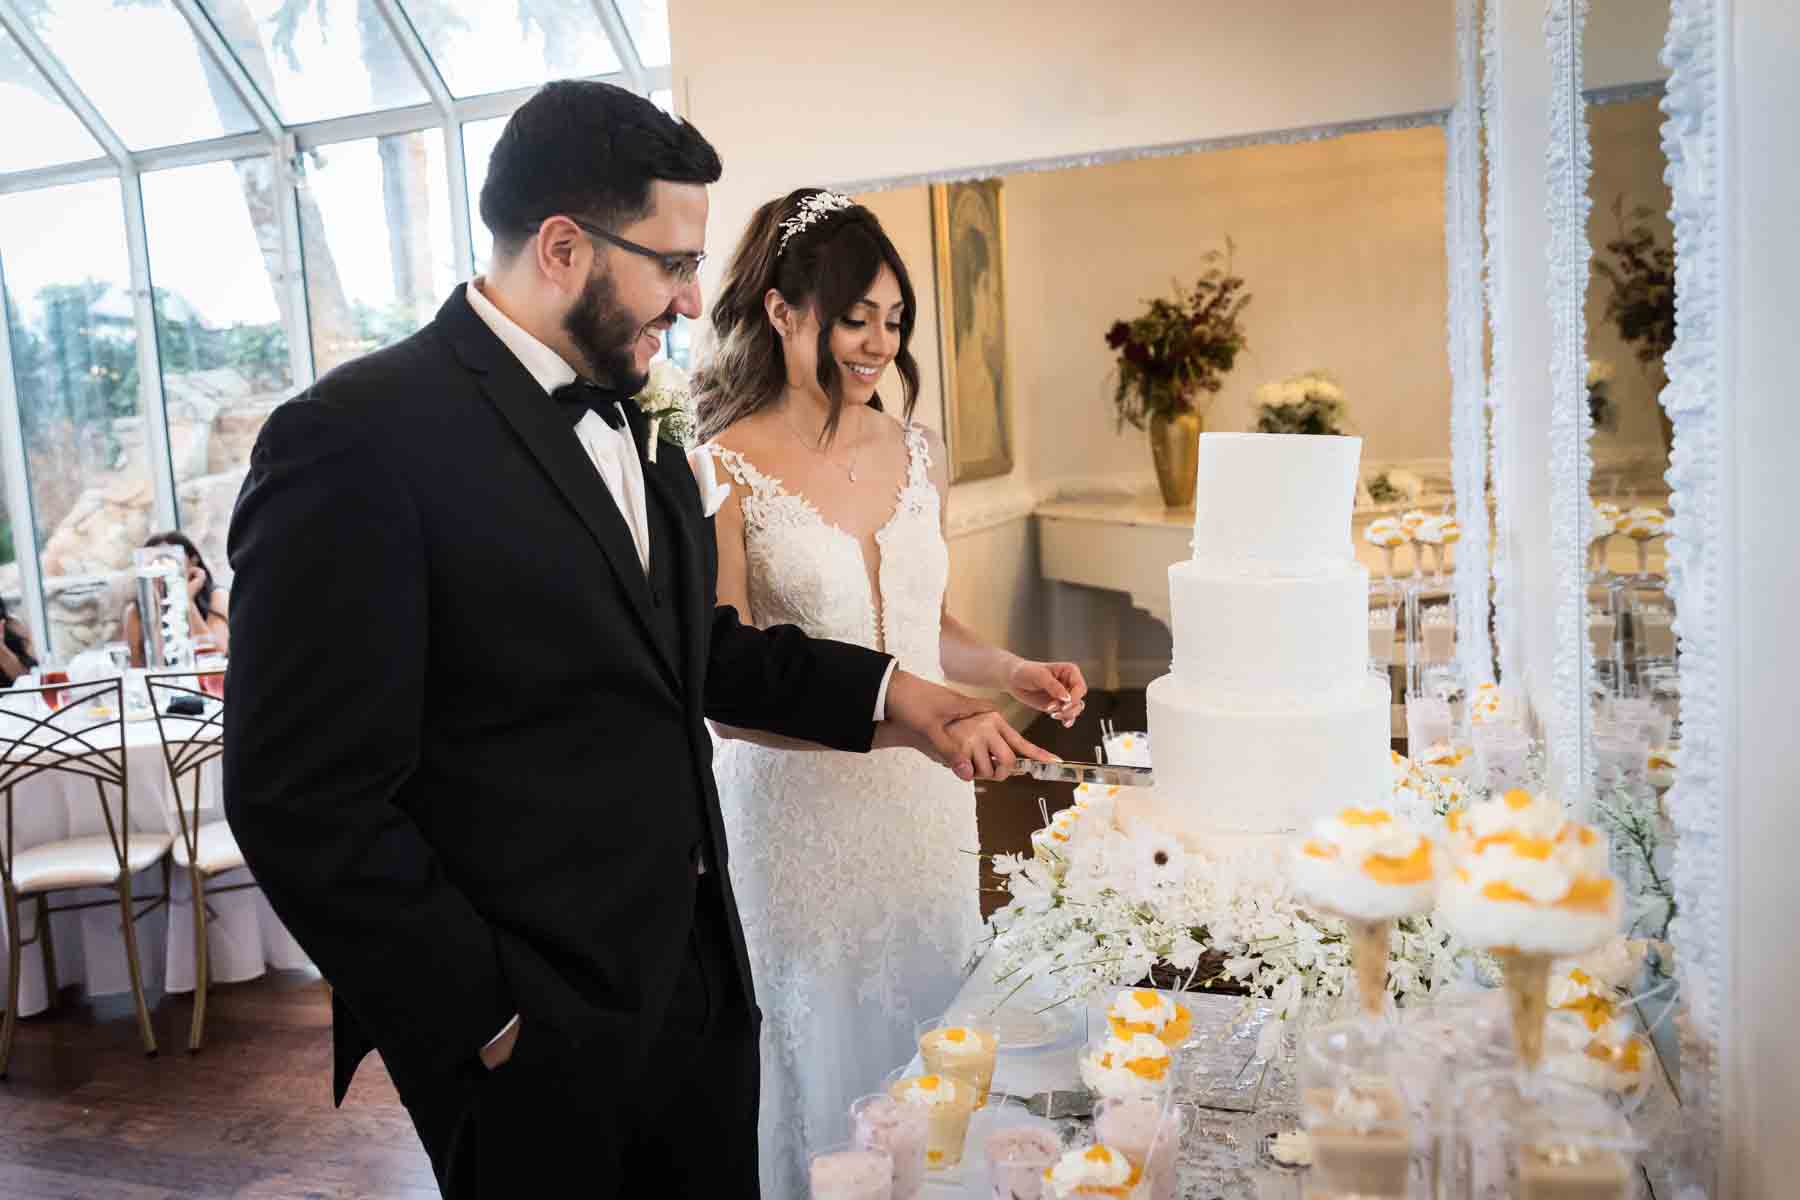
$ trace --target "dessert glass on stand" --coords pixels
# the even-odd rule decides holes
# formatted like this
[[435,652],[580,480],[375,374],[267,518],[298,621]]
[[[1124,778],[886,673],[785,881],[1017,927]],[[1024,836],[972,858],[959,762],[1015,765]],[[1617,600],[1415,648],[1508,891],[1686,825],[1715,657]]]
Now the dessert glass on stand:
[[1590,568],[1595,581],[1602,581],[1610,575],[1605,560],[1605,547],[1607,542],[1618,530],[1621,514],[1618,506],[1609,502],[1595,502],[1591,509],[1589,529],[1590,540],[1589,545]]
[[1667,515],[1657,507],[1641,506],[1632,509],[1621,518],[1619,529],[1636,542],[1637,558],[1637,575],[1640,580],[1652,578],[1648,565],[1649,543],[1666,532]]
[[1420,545],[1431,547],[1434,555],[1433,584],[1438,587],[1443,587],[1446,572],[1447,547],[1460,540],[1460,527],[1453,515],[1441,514],[1427,518],[1419,526],[1415,536]]
[[1458,1116],[1453,1178],[1448,1194],[1458,1200],[1483,1200],[1502,1196],[1518,1200],[1642,1200],[1645,1194],[1635,1159],[1645,1146],[1624,1118],[1595,1092],[1544,1075],[1503,1068],[1473,1073],[1457,1083],[1454,1102]]
[[1395,556],[1396,549],[1410,540],[1397,517],[1380,517],[1372,521],[1365,529],[1363,535],[1365,542],[1384,551],[1386,557],[1385,576],[1392,582],[1398,578]]
[[1406,541],[1414,546],[1412,578],[1416,580],[1423,578],[1423,558],[1421,546],[1418,539],[1419,530],[1429,518],[1427,514],[1421,510],[1414,509],[1404,512],[1399,519],[1399,524]]

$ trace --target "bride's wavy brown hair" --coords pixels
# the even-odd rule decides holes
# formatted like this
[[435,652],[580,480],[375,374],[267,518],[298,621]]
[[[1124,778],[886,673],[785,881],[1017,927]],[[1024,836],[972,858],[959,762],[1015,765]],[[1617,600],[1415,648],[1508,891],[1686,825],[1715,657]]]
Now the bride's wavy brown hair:
[[832,404],[823,434],[828,442],[836,433],[844,402],[839,369],[828,345],[832,330],[856,303],[864,299],[884,264],[893,271],[903,297],[899,348],[893,362],[903,384],[903,418],[910,420],[919,392],[919,370],[909,348],[916,319],[916,296],[903,260],[873,213],[859,205],[829,213],[792,237],[783,251],[781,224],[797,212],[800,202],[824,189],[801,188],[758,208],[733,256],[710,315],[716,337],[713,357],[695,376],[698,437],[707,440],[781,396],[786,376],[780,333],[767,318],[764,299],[770,288],[778,291],[791,307],[811,309],[818,322],[818,382]]

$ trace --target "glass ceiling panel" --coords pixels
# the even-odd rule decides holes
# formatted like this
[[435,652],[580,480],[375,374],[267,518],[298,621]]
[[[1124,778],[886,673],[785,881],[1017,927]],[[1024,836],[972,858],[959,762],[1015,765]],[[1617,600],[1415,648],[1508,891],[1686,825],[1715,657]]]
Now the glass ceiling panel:
[[34,20],[42,39],[113,130],[133,150],[171,145],[251,131],[255,123],[227,82],[207,58],[185,19],[165,0],[51,0]]
[[428,103],[429,98],[375,5],[334,0],[204,0],[207,11],[252,78],[264,89],[285,123],[296,124],[365,112]]
[[0,173],[17,171],[102,157],[104,153],[71,110],[67,108],[4,27],[0,29],[0,129]]
[[620,63],[590,0],[462,0],[448,5],[441,0],[405,0],[403,5],[454,95],[469,96],[540,84],[552,79],[613,73],[619,69]]
[[647,67],[660,67],[670,65],[671,57],[667,0],[614,0],[618,11],[632,39],[641,63]]

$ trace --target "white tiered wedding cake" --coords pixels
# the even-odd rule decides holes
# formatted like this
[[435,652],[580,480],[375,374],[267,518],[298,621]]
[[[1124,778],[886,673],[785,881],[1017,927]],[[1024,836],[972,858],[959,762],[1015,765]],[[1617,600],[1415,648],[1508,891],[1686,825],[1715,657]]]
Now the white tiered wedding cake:
[[1361,439],[1336,436],[1205,434],[1200,438],[1193,558],[1169,567],[1174,645],[1173,671],[1148,685],[1148,724],[1157,786],[1121,807],[1122,818],[1134,811],[1202,852],[1228,852],[1298,830],[1332,811],[1383,804],[1391,792],[1389,684],[1367,671],[1367,573],[1352,553],[1351,516],[1360,459]]

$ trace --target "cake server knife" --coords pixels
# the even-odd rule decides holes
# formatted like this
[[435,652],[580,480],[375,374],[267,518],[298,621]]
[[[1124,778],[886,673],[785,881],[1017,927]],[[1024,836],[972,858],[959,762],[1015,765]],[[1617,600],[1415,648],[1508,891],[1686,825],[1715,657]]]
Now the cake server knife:
[[1101,785],[1142,787],[1154,785],[1153,770],[1143,767],[1058,760],[1045,762],[1020,758],[1014,765],[1012,776],[1028,775],[1041,781],[1097,784]]

